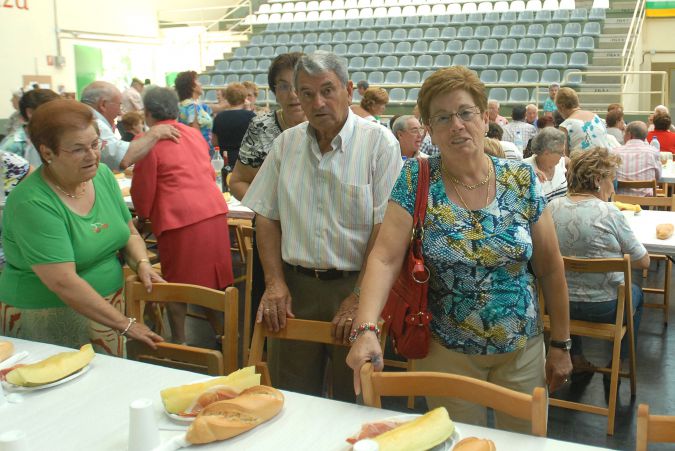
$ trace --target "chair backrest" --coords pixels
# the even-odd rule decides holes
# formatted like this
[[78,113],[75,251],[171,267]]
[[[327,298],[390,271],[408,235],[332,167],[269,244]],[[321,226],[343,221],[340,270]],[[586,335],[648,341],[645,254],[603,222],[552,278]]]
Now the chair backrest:
[[[238,289],[229,286],[224,292],[194,285],[173,283],[159,284],[154,284],[152,292],[148,293],[136,275],[126,279],[125,294],[129,315],[138,319],[139,323],[143,323],[143,313],[146,302],[157,302],[161,303],[174,302],[180,302],[212,309],[223,313],[224,319],[224,330],[222,340],[222,368],[219,374],[227,374],[238,369]],[[163,359],[162,355],[170,354],[175,357],[186,358],[183,363],[192,364],[197,362],[203,364],[206,357],[203,349],[187,346],[158,343],[158,352],[144,355],[153,355],[159,360]],[[194,354],[194,360],[186,359]]]
[[649,443],[675,443],[675,416],[655,415],[650,415],[648,404],[639,404],[638,409],[637,434],[636,443],[636,451],[647,451]]
[[457,398],[492,408],[518,418],[532,421],[532,435],[545,437],[547,425],[547,397],[544,387],[536,387],[531,395],[518,392],[484,381],[464,376],[446,373],[432,372],[374,372],[372,364],[366,363],[361,369],[361,384],[364,402],[368,406],[381,408],[381,396],[443,396]]
[[[616,194],[612,197],[614,201],[640,205],[642,207],[661,207],[669,211],[675,211],[675,196],[667,197],[656,197],[625,195]],[[656,194],[656,180],[651,180],[649,181],[618,181],[618,188],[652,188]]]

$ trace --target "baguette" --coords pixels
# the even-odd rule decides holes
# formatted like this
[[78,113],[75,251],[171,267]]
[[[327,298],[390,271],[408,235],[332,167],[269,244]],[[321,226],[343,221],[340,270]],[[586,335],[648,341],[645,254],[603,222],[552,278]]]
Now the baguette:
[[675,228],[674,228],[673,224],[660,224],[656,226],[656,233],[657,239],[664,240],[669,239],[673,234]]
[[641,212],[642,210],[641,206],[638,204],[633,204],[616,201],[613,201],[614,205],[621,211],[632,211],[636,213],[636,214]]
[[439,407],[412,421],[404,424],[380,435],[373,439],[378,443],[380,451],[407,451],[428,450],[438,445],[448,439],[454,431],[454,424],[450,419],[447,410],[443,407]]
[[252,429],[260,424],[265,422],[277,415],[283,407],[284,397],[281,392],[271,387],[258,385],[244,390],[237,398],[216,402],[205,407],[195,419],[188,429],[186,436],[187,441],[193,444],[203,444],[230,438]]
[[496,451],[496,447],[493,441],[486,439],[481,439],[474,437],[469,437],[464,439],[459,442],[454,446],[453,451]]
[[14,348],[12,342],[4,341],[0,341],[0,362],[1,362],[13,355]]

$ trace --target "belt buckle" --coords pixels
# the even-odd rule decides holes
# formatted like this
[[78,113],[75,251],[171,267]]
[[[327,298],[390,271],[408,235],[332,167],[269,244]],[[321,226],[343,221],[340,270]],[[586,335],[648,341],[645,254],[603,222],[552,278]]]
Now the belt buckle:
[[325,273],[329,272],[328,271],[327,269],[314,269],[314,273],[316,278],[320,280],[321,280],[320,274]]

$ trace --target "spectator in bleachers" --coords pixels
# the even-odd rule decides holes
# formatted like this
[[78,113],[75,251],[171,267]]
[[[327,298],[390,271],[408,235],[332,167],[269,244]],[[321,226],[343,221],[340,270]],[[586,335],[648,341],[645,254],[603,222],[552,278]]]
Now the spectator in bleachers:
[[81,102],[89,106],[93,111],[100,133],[100,137],[104,144],[101,150],[101,161],[114,171],[123,170],[143,158],[159,140],[166,139],[178,140],[180,136],[178,130],[169,125],[158,125],[153,127],[140,138],[135,140],[131,143],[123,141],[114,131],[116,118],[120,115],[121,94],[118,89],[110,83],[102,81],[95,81],[84,88],[81,97]]
[[357,89],[357,91],[359,94],[361,98],[362,98],[366,91],[369,87],[369,85],[368,81],[364,80],[360,80],[356,85]]
[[145,123],[143,114],[135,111],[133,111],[124,114],[119,122],[121,123],[121,128],[123,128],[124,132],[122,135],[122,140],[130,142],[135,138],[135,136],[139,135],[144,131],[144,127]]
[[528,104],[526,107],[526,121],[527,123],[532,125],[536,128],[538,128],[538,109],[537,105],[533,104]]
[[548,127],[540,131],[531,141],[531,146],[533,155],[523,160],[534,168],[537,176],[541,184],[543,193],[545,195],[548,202],[558,197],[565,196],[567,193],[566,167],[569,160],[564,155],[566,144],[566,137],[564,133],[552,127]]
[[560,89],[556,97],[556,105],[559,112],[565,120],[560,125],[560,129],[567,134],[568,149],[570,153],[575,150],[587,150],[595,147],[599,147],[609,149],[616,147],[615,141],[609,139],[604,123],[595,113],[581,109],[577,93],[571,88],[565,87]]
[[245,81],[241,83],[247,90],[245,109],[256,112],[256,103],[259,92],[259,90],[257,86],[254,82],[250,81]]
[[20,90],[13,91],[10,99],[12,106],[15,111],[11,114],[8,121],[6,125],[5,134],[7,136],[11,135],[12,133],[22,125],[22,118],[19,111],[19,101],[23,95],[23,91],[19,89]]
[[360,105],[352,105],[351,109],[354,113],[363,118],[370,121],[379,123],[379,118],[384,112],[389,101],[389,97],[387,91],[380,87],[371,87],[366,90],[361,100]]
[[488,100],[488,107],[489,120],[498,124],[499,126],[503,127],[508,124],[508,120],[504,117],[500,115],[500,103],[496,100]]
[[502,149],[505,155],[505,158],[517,160],[522,159],[522,154],[517,147],[513,143],[503,140],[503,128],[494,122],[489,122],[488,127],[488,131],[485,137],[495,139],[499,142]]
[[548,116],[552,117],[553,113],[557,111],[557,107],[555,103],[555,98],[561,86],[557,83],[552,83],[548,89],[549,96],[546,100],[543,107],[544,116]]
[[41,105],[60,98],[56,92],[48,89],[34,89],[25,93],[19,101],[19,109],[22,119],[22,124],[15,130],[13,134],[5,138],[0,145],[0,151],[10,152],[26,159],[30,165],[36,168],[42,165],[42,161],[36,148],[32,143],[28,134],[28,125],[32,116],[34,111]]
[[518,159],[522,159],[522,154],[529,140],[533,138],[537,131],[536,127],[526,122],[526,108],[522,105],[515,105],[512,110],[512,121],[503,127],[503,140],[510,142],[515,144],[519,151],[520,155]]
[[620,145],[624,145],[624,133],[626,126],[624,119],[624,113],[622,108],[616,108],[607,112],[605,121],[607,128],[607,133],[615,138]]
[[398,117],[394,122],[392,129],[393,133],[399,142],[402,157],[409,158],[416,158],[419,156],[425,158],[429,157],[427,155],[420,153],[420,148],[424,137],[426,133],[424,127],[420,124],[419,120],[412,115],[404,115]]
[[143,91],[144,87],[143,83],[137,78],[133,78],[130,87],[126,89],[122,95],[122,99],[121,110],[123,114],[130,112],[142,112],[144,107],[141,95]]
[[218,113],[213,122],[213,131],[212,140],[214,146],[219,146],[221,152],[226,153],[228,163],[231,167],[238,160],[239,152],[243,138],[253,117],[255,117],[255,113],[247,108],[249,90],[242,83],[231,83],[226,89],[225,96],[227,101],[230,105],[229,109]]
[[231,193],[238,199],[242,199],[268,154],[275,138],[285,130],[306,121],[305,114],[295,91],[293,73],[294,67],[302,55],[301,53],[285,53],[277,56],[272,62],[268,71],[268,85],[275,96],[279,109],[254,117],[251,121],[242,141],[237,161],[229,161],[230,165],[234,164],[230,185]]
[[[662,167],[660,161],[659,151],[650,145],[645,141],[648,135],[647,126],[644,122],[638,121],[633,121],[626,126],[624,134],[625,145],[613,149],[613,152],[621,158],[621,163],[617,170],[617,178],[622,181],[659,180],[662,172]],[[629,188],[618,188],[616,193],[643,196],[654,196],[653,190],[646,188],[633,189]]]
[[196,71],[186,71],[178,74],[175,80],[175,89],[179,98],[179,122],[199,130],[209,146],[211,156],[213,154],[212,133],[213,120],[212,115],[212,111],[209,105],[201,101],[200,98],[203,93],[202,86],[198,79]]
[[660,151],[675,153],[675,133],[670,130],[672,123],[670,115],[660,110],[659,112],[655,113],[653,121],[654,125],[654,129],[648,133],[647,140],[650,144],[655,136],[658,140],[660,147]]

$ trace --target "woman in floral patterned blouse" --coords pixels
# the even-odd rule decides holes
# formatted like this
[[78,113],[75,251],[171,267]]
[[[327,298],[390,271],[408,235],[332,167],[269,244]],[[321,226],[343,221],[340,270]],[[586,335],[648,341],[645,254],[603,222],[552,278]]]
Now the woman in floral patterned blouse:
[[179,98],[179,116],[178,121],[184,124],[198,129],[208,144],[211,156],[213,154],[212,137],[212,129],[213,121],[211,108],[206,104],[200,101],[200,97],[203,93],[201,84],[197,78],[197,73],[194,71],[186,71],[178,74],[175,81],[175,88]]

